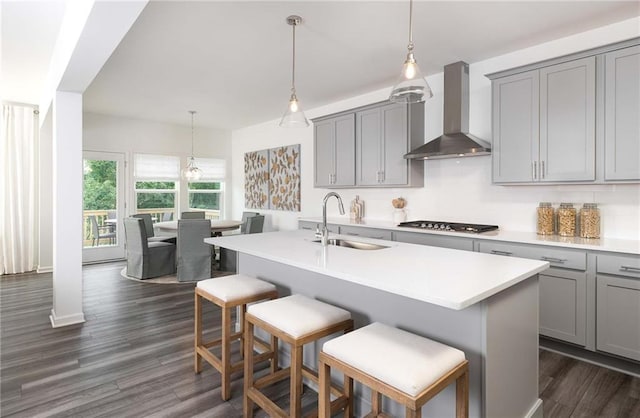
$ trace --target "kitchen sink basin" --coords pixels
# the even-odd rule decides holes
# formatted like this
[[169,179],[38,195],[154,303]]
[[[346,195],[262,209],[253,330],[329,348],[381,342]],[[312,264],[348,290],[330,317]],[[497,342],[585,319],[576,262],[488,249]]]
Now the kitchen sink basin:
[[[363,250],[377,250],[386,248],[390,247],[377,244],[363,242],[350,240],[335,238],[328,238],[328,245],[333,246],[337,246],[356,249]],[[317,243],[321,243],[321,240],[315,240],[311,242]]]

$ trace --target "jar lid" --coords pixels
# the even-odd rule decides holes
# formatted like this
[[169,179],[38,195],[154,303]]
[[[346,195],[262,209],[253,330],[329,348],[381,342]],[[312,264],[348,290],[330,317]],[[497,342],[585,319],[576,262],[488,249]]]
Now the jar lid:
[[551,207],[551,202],[540,202],[539,205],[539,207]]
[[593,209],[597,208],[597,203],[584,203],[583,207],[586,208]]
[[565,208],[569,207],[573,207],[573,203],[560,203],[560,207]]

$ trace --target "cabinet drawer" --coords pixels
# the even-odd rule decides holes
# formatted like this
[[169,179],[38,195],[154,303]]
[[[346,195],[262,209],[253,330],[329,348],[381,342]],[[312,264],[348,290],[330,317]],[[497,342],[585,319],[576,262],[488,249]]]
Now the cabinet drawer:
[[[321,226],[321,222],[304,221],[300,221],[298,222],[299,226],[299,229],[308,230],[314,231]],[[339,226],[334,224],[327,224],[327,229],[328,227],[329,232],[337,234],[339,233]]]
[[395,232],[395,241],[422,245],[426,245],[438,247],[456,249],[469,251],[473,251],[473,240],[464,238],[432,234],[403,232]]
[[640,278],[640,256],[629,256],[607,255],[597,255],[597,273],[603,273]]
[[344,235],[357,236],[378,239],[387,240],[391,240],[392,234],[390,230],[377,229],[361,227],[341,226],[340,233]]
[[586,251],[538,246],[532,246],[510,243],[503,243],[480,241],[478,244],[479,251],[485,253],[510,256],[548,261],[551,266],[569,269],[582,270],[586,270]]

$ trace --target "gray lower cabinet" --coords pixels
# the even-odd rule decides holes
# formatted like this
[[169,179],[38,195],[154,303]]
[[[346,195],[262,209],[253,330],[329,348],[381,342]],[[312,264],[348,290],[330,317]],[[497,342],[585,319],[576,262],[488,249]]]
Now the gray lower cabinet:
[[597,350],[629,358],[640,361],[640,257],[604,255],[597,255],[597,282],[596,344]]
[[605,180],[640,180],[640,46],[634,46],[605,54],[605,173]]
[[589,57],[493,80],[493,183],[522,183],[584,181],[595,181],[595,136],[596,94],[595,57]]
[[[321,222],[303,221],[298,221],[298,228],[300,229],[314,231],[321,228]],[[329,232],[337,234],[340,233],[340,229],[339,225],[331,224],[327,224],[327,228]]]
[[562,269],[551,268],[543,273],[539,274],[539,330],[540,334],[582,346],[586,346],[586,302],[587,298],[586,273]]
[[511,256],[548,261],[552,267],[539,275],[540,307],[539,326],[540,334],[574,344],[586,346],[587,322],[587,256],[585,251],[561,248],[487,241],[477,241],[477,248],[479,252],[507,256]]
[[327,188],[350,187],[355,186],[355,117],[352,113],[324,119],[314,120],[314,186]]
[[433,234],[415,233],[399,231],[394,231],[393,235],[394,237],[394,241],[409,243],[439,247],[457,249],[462,250],[473,251],[473,240],[471,239]]
[[392,240],[392,232],[389,230],[373,228],[358,227],[346,226],[340,226],[340,234],[346,235],[386,240]]

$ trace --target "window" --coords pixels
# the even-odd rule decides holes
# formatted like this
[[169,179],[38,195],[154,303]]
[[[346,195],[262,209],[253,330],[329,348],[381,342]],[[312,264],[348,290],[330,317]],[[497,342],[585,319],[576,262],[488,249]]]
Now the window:
[[155,221],[177,219],[175,215],[178,201],[177,196],[180,167],[179,157],[143,154],[134,154],[134,168],[136,213],[149,213]]
[[225,160],[218,159],[196,158],[195,160],[196,166],[202,170],[203,174],[200,180],[196,182],[191,182],[188,184],[189,204],[189,210],[204,210],[206,218],[211,219],[219,219],[224,217],[223,211],[224,207],[224,180],[226,168]]

